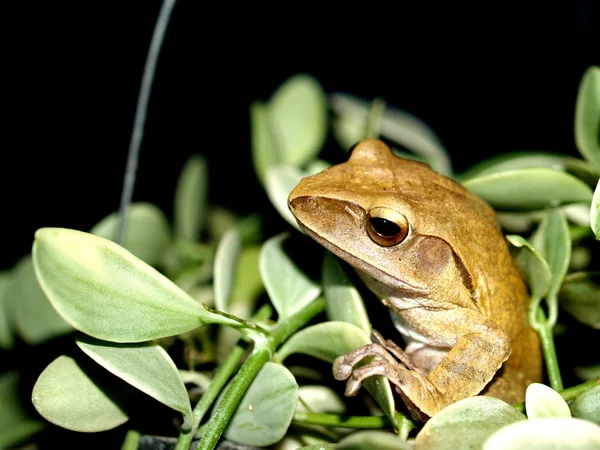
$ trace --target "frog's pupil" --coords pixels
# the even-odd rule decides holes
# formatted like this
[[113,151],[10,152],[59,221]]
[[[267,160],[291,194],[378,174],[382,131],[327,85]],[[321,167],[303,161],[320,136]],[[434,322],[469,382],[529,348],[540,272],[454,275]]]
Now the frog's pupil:
[[373,228],[376,232],[382,236],[389,237],[395,236],[401,232],[401,228],[395,223],[391,221],[384,218],[373,217],[369,219]]

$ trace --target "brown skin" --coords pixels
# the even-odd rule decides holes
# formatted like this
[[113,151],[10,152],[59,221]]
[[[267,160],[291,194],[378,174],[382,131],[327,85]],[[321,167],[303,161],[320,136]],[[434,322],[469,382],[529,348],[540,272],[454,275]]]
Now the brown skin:
[[[431,170],[428,165],[396,157],[383,142],[372,138],[360,142],[354,149],[348,161],[302,180],[289,196],[289,206],[299,225],[308,235],[354,267],[369,289],[390,309],[394,323],[407,344],[404,351],[390,341],[370,344],[337,358],[333,366],[334,377],[340,380],[348,379],[346,395],[356,395],[364,379],[374,375],[384,375],[394,385],[415,418],[424,421],[452,403],[481,393],[499,398],[509,403],[522,401],[528,384],[541,381],[541,355],[538,337],[529,327],[527,317],[528,293],[501,232],[497,227],[495,213],[485,202],[455,182]],[[369,363],[355,367],[365,357],[375,357]]]

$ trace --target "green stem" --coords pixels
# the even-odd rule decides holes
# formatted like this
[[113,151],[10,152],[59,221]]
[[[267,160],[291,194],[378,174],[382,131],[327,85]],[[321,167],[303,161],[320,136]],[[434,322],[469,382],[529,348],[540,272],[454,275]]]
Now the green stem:
[[176,445],[175,450],[187,450],[189,447],[198,427],[204,416],[219,394],[231,376],[237,368],[244,354],[244,349],[239,345],[234,347],[216,374],[209,387],[195,407],[193,411],[193,428],[187,433],[181,432]]
[[121,447],[121,450],[137,450],[139,442],[141,435],[137,430],[128,430],[124,441]]
[[[567,402],[573,400],[585,392],[596,386],[600,385],[600,378],[596,379],[590,380],[578,385],[569,388],[561,391],[559,393],[563,399]],[[525,402],[521,402],[513,406],[521,412],[525,413]]]
[[271,357],[272,353],[266,345],[255,350],[247,359],[234,379],[230,387],[226,392],[221,403],[210,420],[199,444],[198,450],[212,450],[215,446],[231,417],[235,411],[239,403],[257,374]]
[[[193,411],[193,429],[187,433],[183,432],[179,435],[175,450],[187,450],[204,416],[238,366],[244,354],[245,349],[238,345],[233,348],[228,356],[221,366],[205,392]],[[253,315],[252,320],[257,321],[261,321],[267,319],[272,313],[272,309],[269,304],[265,304]]]
[[[222,401],[208,423],[198,448],[200,450],[209,450],[214,448],[229,421],[235,412],[236,408],[252,382],[265,363],[271,359],[277,347],[288,337],[325,309],[325,304],[323,298],[318,298],[302,310],[293,315],[282,320],[276,326],[269,337],[260,340],[255,346],[254,350],[244,363],[238,373],[234,378],[231,385],[225,394]],[[175,450],[184,450],[184,447],[179,448]]]
[[332,414],[326,414],[297,411],[294,415],[293,421],[302,424],[320,425],[330,427],[337,427],[357,429],[372,429],[393,428],[394,425],[387,416],[343,416]]
[[539,333],[543,353],[547,368],[550,385],[555,391],[561,391],[564,389],[561,376],[555,349],[552,330],[548,322],[542,309],[538,307],[537,314],[537,321],[539,325],[538,335]]
[[559,393],[565,401],[569,401],[573,400],[578,397],[585,392],[596,386],[600,385],[600,378],[595,379],[587,381],[579,385],[574,386],[564,390]]

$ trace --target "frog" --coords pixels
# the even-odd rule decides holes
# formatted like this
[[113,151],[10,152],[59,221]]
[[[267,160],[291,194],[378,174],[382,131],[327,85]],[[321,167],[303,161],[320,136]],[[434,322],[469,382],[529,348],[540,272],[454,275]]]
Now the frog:
[[433,170],[425,163],[396,156],[389,146],[380,139],[364,139],[354,146],[347,161],[302,179],[289,195],[288,206],[300,229],[311,238],[355,269],[359,278],[389,311],[393,325],[403,339],[404,348],[374,331],[372,342],[336,358],[332,366],[333,378],[345,382],[345,396],[358,395],[365,379],[377,375],[387,378],[415,420],[425,422],[444,408],[460,400],[478,395],[492,396],[511,404],[523,401],[527,385],[542,380],[542,362],[539,338],[528,323],[529,294],[497,219],[495,211],[483,200],[457,182]]

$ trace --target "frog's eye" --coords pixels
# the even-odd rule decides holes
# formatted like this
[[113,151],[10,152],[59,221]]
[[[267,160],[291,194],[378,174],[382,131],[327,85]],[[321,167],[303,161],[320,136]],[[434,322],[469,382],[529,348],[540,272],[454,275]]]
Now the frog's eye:
[[392,209],[381,207],[377,207],[370,210],[367,215],[367,231],[371,239],[379,245],[387,247],[396,245],[402,242],[407,236],[409,229],[409,225],[405,216]]

